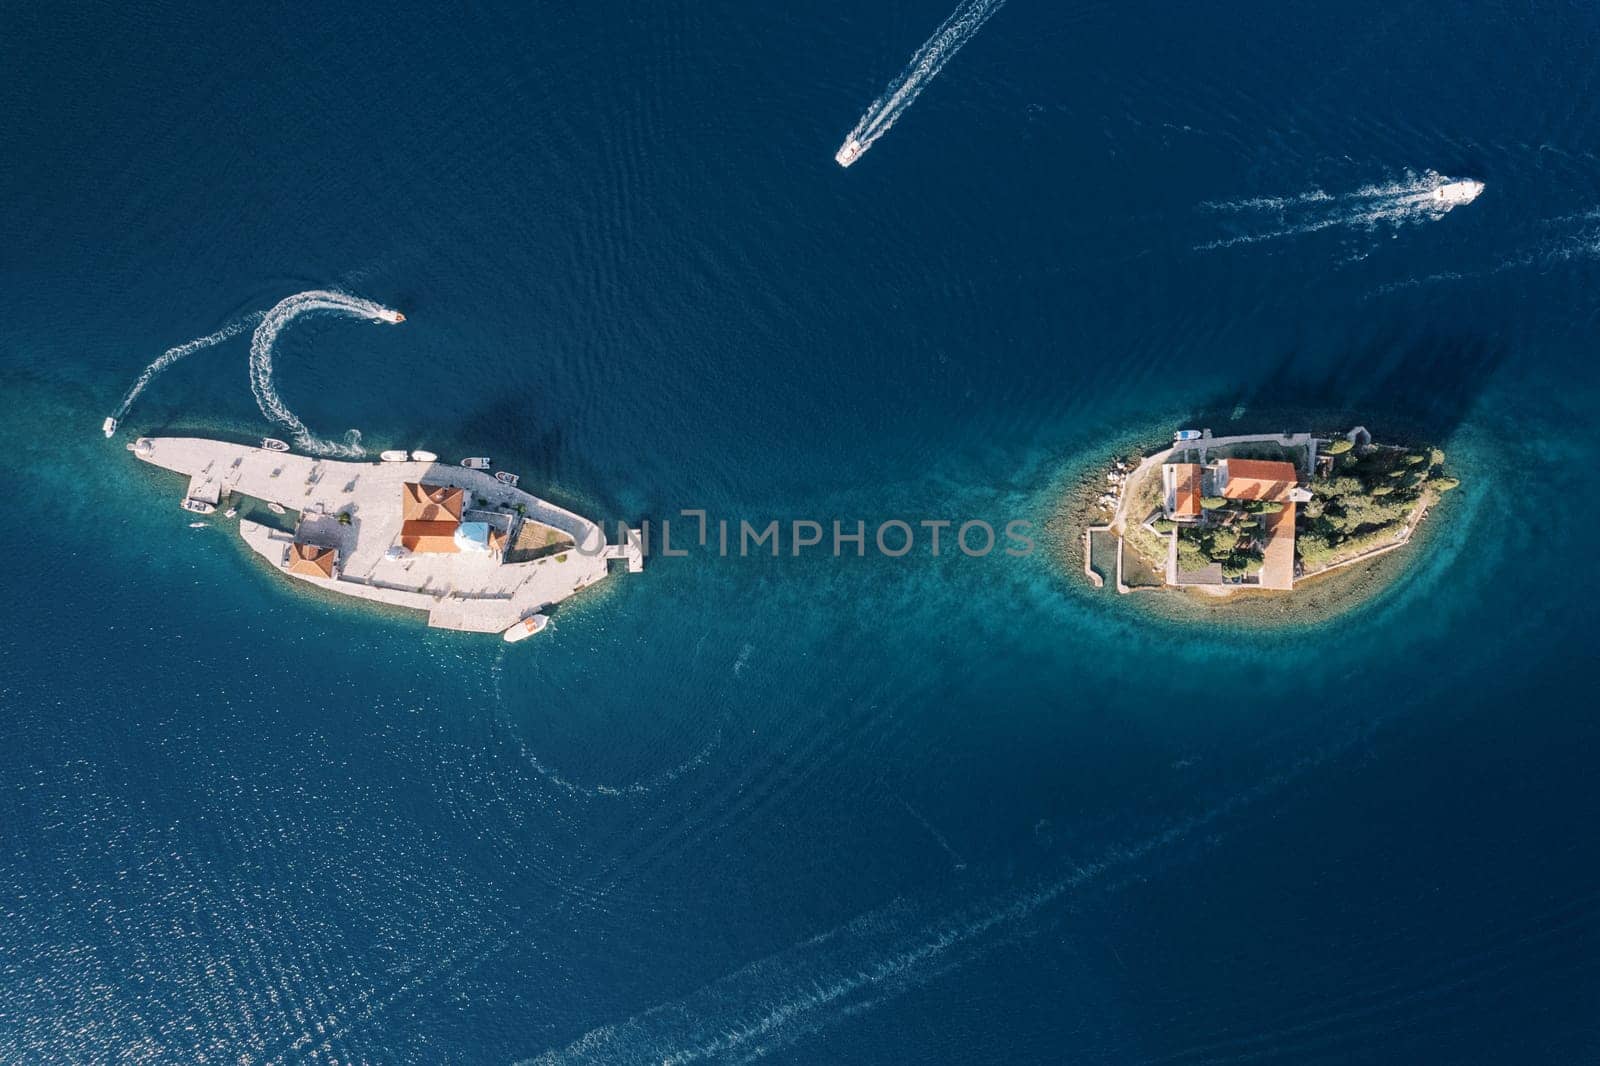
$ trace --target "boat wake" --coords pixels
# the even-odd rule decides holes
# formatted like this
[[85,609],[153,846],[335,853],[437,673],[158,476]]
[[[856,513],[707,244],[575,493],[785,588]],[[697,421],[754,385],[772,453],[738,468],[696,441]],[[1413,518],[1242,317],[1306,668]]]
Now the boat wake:
[[836,162],[847,168],[887,132],[928,83],[1002,4],[1005,0],[966,0],[916,52],[907,66],[865,112],[836,153]]
[[159,357],[143,370],[124,396],[121,402],[110,417],[113,422],[120,422],[126,415],[134,403],[154,379],[175,364],[193,353],[212,347],[234,337],[262,320],[264,312],[255,311],[235,319],[216,332],[168,349]]
[[1369,186],[1341,195],[1331,195],[1319,189],[1288,197],[1260,197],[1202,204],[1206,210],[1235,216],[1246,232],[1196,245],[1196,250],[1207,251],[1304,235],[1340,227],[1370,230],[1438,220],[1455,208],[1473,202],[1484,188],[1481,182],[1447,177],[1429,170],[1420,176],[1410,175],[1401,182]]
[[280,301],[265,313],[251,337],[249,365],[251,386],[262,414],[287,429],[301,449],[314,454],[345,457],[364,456],[358,431],[351,430],[342,444],[317,437],[284,403],[273,384],[273,352],[278,337],[291,322],[304,315],[320,312],[333,312],[392,324],[404,321],[404,315],[370,301],[328,290],[314,290],[295,294]]
[[519,1066],[575,1066],[583,1062],[683,1065],[703,1061],[746,1063],[761,1059],[981,959],[1004,944],[1029,935],[1060,906],[1091,890],[1115,891],[1148,878],[1153,862],[1182,862],[1184,855],[1224,837],[1234,817],[1283,791],[1302,776],[1369,739],[1380,722],[1365,723],[1342,740],[1302,756],[1253,785],[1138,838],[1106,848],[1093,859],[1019,892],[1004,890],[973,896],[952,907],[900,899],[728,974],[684,996],[589,1031],[570,1044],[522,1061]]

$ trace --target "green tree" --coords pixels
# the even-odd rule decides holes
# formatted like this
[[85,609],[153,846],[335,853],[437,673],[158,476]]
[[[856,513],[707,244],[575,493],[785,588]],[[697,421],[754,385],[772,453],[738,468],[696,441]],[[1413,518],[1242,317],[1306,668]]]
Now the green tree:
[[1325,450],[1325,454],[1337,456],[1345,453],[1351,451],[1354,446],[1352,441],[1347,438],[1340,438],[1331,442]]
[[1201,503],[1202,508],[1206,510],[1217,510],[1226,506],[1227,501],[1224,497],[1208,496],[1202,498]]

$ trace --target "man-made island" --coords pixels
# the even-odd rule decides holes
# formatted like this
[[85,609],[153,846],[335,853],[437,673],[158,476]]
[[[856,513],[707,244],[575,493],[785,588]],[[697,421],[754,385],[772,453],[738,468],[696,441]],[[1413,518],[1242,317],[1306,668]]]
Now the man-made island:
[[275,440],[271,449],[197,438],[141,438],[127,447],[141,460],[185,475],[189,480],[183,508],[207,516],[232,501],[261,500],[280,522],[239,519],[239,532],[249,547],[282,573],[335,593],[426,612],[429,626],[475,632],[501,632],[523,625],[540,611],[607,576],[611,559],[623,561],[631,572],[642,569],[641,541],[633,530],[625,531],[622,544],[608,546],[598,524],[536,497],[483,470],[432,461],[347,462],[290,454]]
[[1363,426],[1344,434],[1319,436],[1309,432],[1214,436],[1210,430],[1179,430],[1170,446],[1134,462],[1118,461],[1107,475],[1109,490],[1096,501],[1104,521],[1087,526],[1083,535],[1085,573],[1099,587],[1102,573],[1115,573],[1118,593],[1148,588],[1185,589],[1220,596],[1246,590],[1289,592],[1301,582],[1406,545],[1438,495],[1458,484],[1443,471],[1444,454],[1437,448],[1376,444]]

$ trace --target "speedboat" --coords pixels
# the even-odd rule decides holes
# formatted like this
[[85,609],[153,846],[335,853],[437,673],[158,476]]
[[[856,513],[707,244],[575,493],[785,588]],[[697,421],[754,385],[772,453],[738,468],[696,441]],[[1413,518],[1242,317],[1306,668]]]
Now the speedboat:
[[404,462],[408,461],[409,455],[407,451],[403,450],[387,450],[380,453],[380,460],[384,462]]
[[225,513],[225,518],[235,518],[238,513],[237,507],[230,507]]
[[469,457],[461,460],[460,465],[465,468],[475,470],[488,470],[491,465],[491,459],[488,457]]
[[186,498],[179,504],[184,510],[198,514],[212,514],[216,509],[215,505],[207,501],[191,498]]
[[419,450],[411,452],[411,459],[415,461],[432,463],[438,461],[438,456],[434,453],[428,451]]
[[118,425],[118,420],[114,417],[106,417],[102,427],[104,435],[108,439],[114,435]]
[[547,616],[539,613],[534,613],[526,618],[519,620],[503,632],[503,640],[509,643],[517,642],[543,630],[548,624],[549,620]]
[[1442,206],[1452,207],[1470,203],[1482,193],[1485,187],[1483,182],[1470,179],[1447,182],[1433,189],[1432,196],[1434,201]]
[[866,148],[856,137],[849,137],[836,153],[835,158],[837,163],[842,167],[847,167],[857,160]]
[[400,311],[384,308],[379,308],[374,314],[373,321],[386,322],[392,324],[399,324],[405,322],[405,317]]
[[210,525],[206,522],[200,521],[197,521],[189,523],[189,528],[193,529],[206,528]]
[[1174,434],[1174,438],[1175,442],[1187,442],[1201,439],[1204,431],[1191,429],[1180,430]]
[[264,438],[261,442],[261,447],[267,451],[278,452],[289,452],[290,446],[285,442],[275,438]]
[[502,483],[512,487],[517,486],[519,480],[518,476],[505,471],[499,471],[493,476]]

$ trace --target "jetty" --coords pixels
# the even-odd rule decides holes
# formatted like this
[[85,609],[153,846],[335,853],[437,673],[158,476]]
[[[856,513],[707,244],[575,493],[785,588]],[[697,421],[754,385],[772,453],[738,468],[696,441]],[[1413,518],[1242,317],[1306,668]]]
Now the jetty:
[[216,507],[233,498],[254,498],[285,514],[276,524],[240,518],[238,531],[247,545],[280,573],[339,594],[424,612],[430,627],[495,634],[607,577],[614,559],[634,573],[643,569],[643,542],[637,530],[624,529],[618,544],[608,544],[599,524],[494,478],[490,473],[441,462],[352,462],[281,452],[201,438],[144,438],[127,446],[138,459],[187,477],[184,507]]

